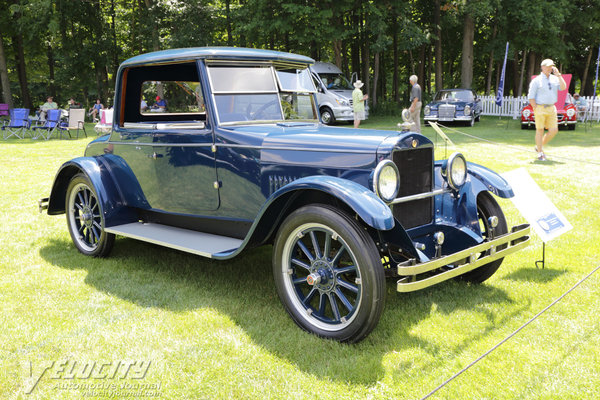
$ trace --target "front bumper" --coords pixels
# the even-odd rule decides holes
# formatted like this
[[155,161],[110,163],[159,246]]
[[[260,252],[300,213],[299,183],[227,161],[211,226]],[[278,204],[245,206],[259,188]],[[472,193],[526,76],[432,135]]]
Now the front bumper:
[[[348,107],[342,106],[340,107],[332,108],[332,110],[334,114],[334,116],[337,121],[353,121],[354,119],[354,113],[352,107]],[[369,115],[369,111],[368,107],[365,107],[365,120],[368,119]]]
[[445,118],[439,119],[438,116],[433,116],[429,115],[431,116],[425,116],[424,119],[426,121],[438,121],[442,122],[463,121],[469,121],[473,118],[472,117],[471,115],[467,116],[461,115],[454,116],[453,118]]
[[[526,247],[529,243],[530,225],[524,224],[512,228],[511,233],[499,236],[494,239],[471,247],[450,255],[444,256],[422,263],[417,264],[415,259],[398,264],[398,275],[403,277],[397,281],[397,292],[409,292],[422,289],[461,275]],[[498,250],[504,244],[505,248]]]

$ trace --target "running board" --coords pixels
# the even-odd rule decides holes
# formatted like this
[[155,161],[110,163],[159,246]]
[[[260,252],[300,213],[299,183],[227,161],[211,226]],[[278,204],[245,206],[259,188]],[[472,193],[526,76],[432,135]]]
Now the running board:
[[115,234],[140,240],[202,256],[212,258],[222,253],[230,253],[239,248],[243,241],[239,239],[200,232],[164,225],[152,223],[135,222],[127,224],[114,226],[105,228],[106,232]]

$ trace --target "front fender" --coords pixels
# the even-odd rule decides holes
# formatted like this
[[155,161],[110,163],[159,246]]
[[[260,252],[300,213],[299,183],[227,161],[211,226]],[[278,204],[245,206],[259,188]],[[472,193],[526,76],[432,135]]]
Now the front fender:
[[371,191],[365,187],[355,182],[341,178],[329,176],[310,176],[295,180],[272,194],[267,200],[266,207],[271,203],[281,196],[292,191],[301,190],[319,190],[337,198],[347,204],[366,224],[375,229],[385,231],[392,229],[395,223],[391,208]]
[[505,179],[495,172],[483,166],[471,162],[467,162],[467,170],[471,178],[477,178],[475,183],[475,179],[471,179],[472,184],[479,186],[478,183],[483,186],[479,191],[487,190],[502,198],[509,198],[514,197],[514,193],[510,185]]
[[150,208],[133,173],[121,157],[110,155],[91,157],[79,157],[64,163],[59,169],[53,183],[48,205],[48,215],[55,215],[65,213],[66,194],[70,181],[76,174],[81,173],[86,175],[95,189],[101,209],[105,218],[105,226],[108,227],[137,220],[137,214],[129,207]]

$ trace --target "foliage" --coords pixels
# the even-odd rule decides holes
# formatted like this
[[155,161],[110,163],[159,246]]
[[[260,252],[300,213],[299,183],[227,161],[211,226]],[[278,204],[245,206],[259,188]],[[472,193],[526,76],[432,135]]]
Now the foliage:
[[[292,1],[288,0],[213,0],[201,2],[193,0],[0,0],[0,21],[12,96],[16,105],[36,106],[52,93],[62,105],[71,96],[89,105],[97,96],[110,105],[117,66],[126,58],[153,50],[199,46],[242,46],[295,52],[338,64],[349,77],[353,72],[366,83],[373,105],[399,100],[399,107],[408,103],[408,87],[404,83],[409,75],[417,73],[427,95],[439,88],[433,87],[434,63],[441,63],[444,87],[458,87],[462,80],[461,68],[473,72],[472,88],[485,92],[489,75],[493,92],[506,41],[510,42],[505,93],[517,92],[519,82],[523,80],[521,90],[526,89],[527,76],[521,77],[521,73],[537,72],[540,59],[548,57],[554,58],[563,70],[574,74],[572,92],[577,86],[584,94],[591,95],[600,28],[600,0],[537,0],[526,2],[515,0],[440,0],[442,60],[435,60],[434,51],[437,30],[432,0],[391,0],[360,2],[353,0]],[[467,45],[473,48],[472,64],[463,65],[463,25],[467,14],[473,19],[475,27],[473,43]]]

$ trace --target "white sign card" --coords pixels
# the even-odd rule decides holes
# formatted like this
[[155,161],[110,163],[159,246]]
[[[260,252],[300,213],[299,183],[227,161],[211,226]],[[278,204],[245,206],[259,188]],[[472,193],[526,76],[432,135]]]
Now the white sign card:
[[508,182],[511,186],[515,195],[511,199],[517,208],[530,224],[542,240],[545,243],[572,229],[572,225],[568,222],[564,216],[549,199],[524,168],[521,168],[501,174]]

